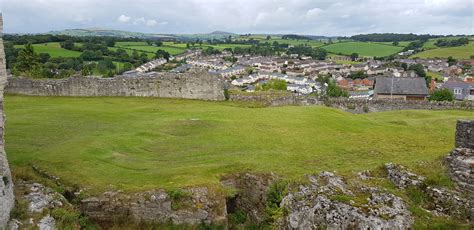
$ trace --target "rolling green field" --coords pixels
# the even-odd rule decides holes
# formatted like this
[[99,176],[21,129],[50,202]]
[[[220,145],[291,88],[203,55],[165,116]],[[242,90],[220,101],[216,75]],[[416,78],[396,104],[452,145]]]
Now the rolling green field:
[[[435,48],[418,53],[412,56],[412,58],[446,58],[450,56],[457,59],[469,59],[473,54],[474,56],[474,41],[470,41],[468,45],[456,47],[440,48]],[[432,47],[429,45],[427,45],[427,47]],[[433,46],[436,47],[434,44],[433,42]]]
[[355,115],[334,109],[319,106],[297,107],[246,108],[232,102],[211,102],[188,100],[143,98],[105,98],[28,97],[7,95],[5,101],[7,117],[6,149],[13,171],[29,169],[34,164],[61,178],[67,183],[91,189],[91,193],[115,188],[127,191],[161,188],[172,188],[197,185],[218,185],[220,175],[243,171],[274,172],[286,178],[299,178],[304,174],[326,170],[352,175],[361,170],[376,168],[387,162],[402,163],[416,170],[429,170],[420,166],[420,162],[430,162],[445,154],[453,148],[453,138],[456,120],[460,118],[474,118],[474,113],[465,111],[400,111]]
[[377,56],[379,57],[386,56],[400,52],[404,47],[398,46],[388,45],[376,43],[360,42],[342,42],[340,43],[336,43],[329,45],[323,46],[324,49],[331,53],[349,55],[353,53],[357,53],[361,56]]
[[159,47],[155,46],[149,45],[145,42],[117,42],[115,46],[114,47],[127,49],[133,53],[134,50],[141,52],[146,52],[149,56],[149,58],[151,54],[153,57],[155,53],[159,50],[163,50],[171,54],[171,55],[175,55],[180,54],[185,52],[186,48],[185,47],[185,43],[183,48],[175,46],[168,46],[168,43],[164,43],[164,45]]
[[[50,54],[51,57],[79,57],[82,53],[77,51],[68,50],[61,48],[59,43],[57,42],[50,42],[52,43],[37,44],[33,44],[33,47],[36,53],[45,53]],[[22,45],[15,45],[15,48],[24,48],[24,46]]]

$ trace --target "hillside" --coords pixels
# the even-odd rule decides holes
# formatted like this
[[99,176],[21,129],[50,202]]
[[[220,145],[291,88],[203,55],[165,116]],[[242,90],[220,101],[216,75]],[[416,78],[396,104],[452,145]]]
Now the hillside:
[[118,30],[98,29],[67,29],[69,30],[55,31],[51,31],[46,34],[61,35],[76,36],[80,37],[87,36],[107,36],[125,38],[129,38],[134,37],[148,39],[159,39],[157,38],[166,39],[175,39],[175,37],[171,35],[153,34],[136,32],[122,31]]
[[61,178],[64,182],[85,187],[90,192],[99,192],[114,188],[132,191],[160,188],[171,188],[195,185],[217,185],[222,175],[241,171],[274,172],[287,178],[299,178],[305,174],[325,170],[336,171],[345,175],[351,175],[363,170],[376,168],[387,162],[401,163],[429,175],[436,175],[442,169],[420,166],[421,162],[428,165],[453,148],[454,123],[458,119],[472,117],[472,112],[450,111],[401,111],[355,115],[325,107],[297,107],[245,108],[235,103],[146,98],[75,98],[7,96],[5,105],[8,118],[7,151],[14,172],[28,172],[33,164]]
[[457,59],[467,59],[472,58],[470,57],[474,55],[474,41],[471,40],[468,45],[455,47],[440,48],[436,46],[435,46],[433,41],[427,42],[424,47],[424,48],[428,48],[428,50],[415,54],[412,58],[446,58],[450,56]]
[[336,54],[350,55],[353,53],[357,53],[361,56],[368,56],[372,57],[375,56],[379,57],[388,56],[399,52],[404,48],[400,46],[395,46],[388,44],[375,43],[363,42],[339,42],[341,43],[336,43],[328,45],[321,47],[330,52]]

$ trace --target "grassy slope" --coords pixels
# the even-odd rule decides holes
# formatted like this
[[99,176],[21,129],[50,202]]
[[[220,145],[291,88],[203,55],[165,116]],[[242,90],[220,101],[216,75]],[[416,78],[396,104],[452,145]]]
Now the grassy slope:
[[329,52],[336,53],[341,53],[347,55],[349,55],[353,53],[357,53],[361,56],[387,56],[401,51],[404,48],[400,46],[395,46],[376,43],[360,42],[343,42],[339,43],[336,43],[322,47]]
[[95,192],[107,189],[118,188],[130,191],[160,187],[167,188],[203,184],[217,184],[221,174],[245,170],[267,172],[272,171],[290,178],[297,178],[307,173],[328,170],[349,173],[373,168],[390,161],[414,166],[423,161],[430,161],[448,152],[453,146],[453,137],[456,118],[474,118],[473,112],[447,111],[403,111],[355,115],[324,107],[243,108],[229,102],[210,102],[182,100],[143,98],[74,98],[7,96],[5,104],[8,118],[7,122],[6,145],[8,156],[14,170],[34,163],[69,182],[93,188]]
[[[421,58],[435,58],[437,57],[442,58],[446,58],[450,56],[454,58],[461,59],[468,59],[471,57],[470,56],[474,55],[474,41],[470,41],[468,45],[456,47],[440,48],[435,48],[418,53],[411,57],[416,58],[416,57]],[[428,42],[427,48],[432,48],[431,45],[432,42]],[[434,44],[433,42],[433,46],[436,47]]]
[[121,48],[119,47],[126,48],[133,51],[133,50],[146,52],[150,55],[154,55],[158,50],[163,50],[168,52],[172,55],[175,55],[180,54],[185,52],[185,48],[178,47],[165,45],[160,47],[148,45],[146,42],[117,42],[115,46],[116,47]]
[[[47,53],[51,55],[51,57],[79,57],[81,54],[81,52],[68,50],[61,48],[59,43],[57,42],[50,42],[52,43],[37,44],[33,44],[34,49],[36,53]],[[24,46],[22,45],[15,45],[15,48],[24,48]]]

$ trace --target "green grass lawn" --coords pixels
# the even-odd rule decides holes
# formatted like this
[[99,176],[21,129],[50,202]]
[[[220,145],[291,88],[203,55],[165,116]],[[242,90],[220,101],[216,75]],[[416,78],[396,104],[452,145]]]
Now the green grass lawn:
[[369,57],[377,56],[379,57],[386,56],[400,52],[404,47],[382,44],[378,43],[358,42],[343,42],[339,43],[336,43],[322,47],[329,52],[337,54],[340,53],[345,55],[349,55],[353,53],[357,53],[361,56],[371,56]]
[[[34,44],[33,45],[34,51],[39,54],[40,53],[45,53],[50,54],[51,57],[79,57],[82,53],[77,51],[68,50],[61,48],[59,43],[57,42],[50,42],[52,43]],[[15,48],[24,48],[24,46],[22,45],[15,45]]]
[[304,174],[326,170],[350,173],[375,168],[386,162],[402,163],[411,166],[417,166],[420,162],[431,161],[445,154],[453,148],[453,139],[456,120],[460,118],[474,118],[474,112],[458,111],[401,111],[356,115],[321,106],[297,107],[246,108],[230,102],[211,102],[188,100],[145,98],[106,98],[29,97],[6,95],[5,102],[7,118],[6,149],[13,171],[28,168],[32,163],[61,178],[67,183],[89,188],[92,193],[114,188],[132,191],[157,188],[172,188],[196,185],[217,185],[221,175],[241,171],[274,172],[287,178],[299,178]]
[[[457,59],[469,59],[473,54],[474,56],[474,42],[470,41],[468,45],[455,47],[439,48],[435,48],[421,52],[414,55],[413,58],[446,58],[450,56]],[[434,44],[433,42],[433,46],[436,47]]]

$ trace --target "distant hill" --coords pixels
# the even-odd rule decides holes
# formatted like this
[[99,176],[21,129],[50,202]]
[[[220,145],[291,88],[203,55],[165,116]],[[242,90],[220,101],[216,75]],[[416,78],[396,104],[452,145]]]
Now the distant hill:
[[88,29],[70,29],[59,31],[52,31],[47,33],[49,34],[58,35],[79,36],[77,37],[92,36],[109,36],[114,37],[129,38],[134,37],[148,39],[157,39],[176,40],[176,36],[171,35],[157,34],[153,34],[137,32],[133,32],[116,30],[112,30],[97,28],[92,28]]
[[214,31],[208,34],[211,35],[236,35],[236,34],[228,32],[222,31]]

